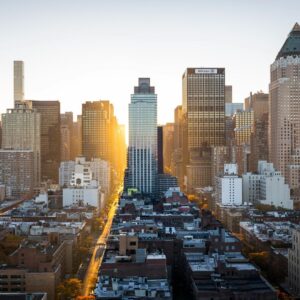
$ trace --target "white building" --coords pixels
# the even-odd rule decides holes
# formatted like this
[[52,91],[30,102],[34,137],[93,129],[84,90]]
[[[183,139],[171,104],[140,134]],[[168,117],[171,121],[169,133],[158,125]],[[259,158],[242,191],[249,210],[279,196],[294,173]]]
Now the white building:
[[150,193],[155,192],[157,171],[157,96],[154,87],[150,86],[150,78],[139,78],[139,86],[134,88],[134,94],[131,95],[131,102],[129,105],[129,136],[128,159],[128,187],[133,187],[144,193]]
[[249,173],[243,174],[243,201],[246,203],[250,203],[254,204],[258,203],[270,205],[273,205],[277,207],[282,207],[288,209],[293,209],[293,202],[290,197],[290,191],[289,187],[285,182],[284,178],[281,173],[275,170],[273,164],[265,161],[258,161],[258,174]]
[[99,210],[103,208],[104,204],[104,194],[101,190],[101,186],[100,186],[98,181],[92,179],[92,171],[89,165],[85,163],[85,157],[76,158],[76,162],[74,170],[72,173],[70,182],[68,187],[63,189],[63,206],[85,206],[89,205],[95,207]]
[[98,184],[96,181],[92,181],[89,185],[83,186],[77,186],[66,188],[63,189],[63,207],[70,206],[87,206],[87,205],[95,207],[99,210],[103,208],[104,204],[104,194],[102,193]]
[[108,195],[110,191],[111,175],[110,162],[96,158],[91,161],[86,161],[85,157],[78,157],[73,161],[65,161],[61,163],[59,170],[59,184],[62,186],[76,185],[75,178],[75,174],[78,173],[77,179],[80,178],[83,184],[87,183],[87,182],[92,180],[92,179],[97,181],[101,187],[101,190],[105,192],[106,195]]
[[69,186],[71,181],[72,175],[75,170],[75,161],[62,161],[60,165],[59,172],[59,185],[63,187],[65,186]]
[[289,287],[293,295],[297,297],[300,297],[300,262],[299,258],[300,248],[300,227],[292,229],[292,248],[289,249],[288,256],[288,279]]
[[224,167],[224,174],[221,176],[217,177],[217,202],[223,205],[242,205],[242,178],[237,175],[237,165],[235,164],[225,164]]
[[98,181],[100,185],[102,190],[108,195],[110,193],[111,173],[110,162],[103,160],[99,158],[93,158],[91,162],[90,163],[89,162],[92,173],[92,177],[93,179]]

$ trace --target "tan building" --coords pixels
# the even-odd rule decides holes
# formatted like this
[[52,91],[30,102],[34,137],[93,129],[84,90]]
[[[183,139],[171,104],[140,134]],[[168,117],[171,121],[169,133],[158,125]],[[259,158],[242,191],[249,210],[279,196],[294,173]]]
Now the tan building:
[[60,102],[56,100],[26,100],[40,115],[40,126],[41,160],[41,179],[44,181],[51,180],[58,184],[58,169],[60,164],[61,156],[61,145],[60,122]]
[[174,114],[174,147],[172,155],[171,169],[172,175],[176,176],[178,180],[179,185],[183,188],[184,182],[184,177],[186,173],[186,166],[188,157],[187,148],[187,137],[185,117],[182,110],[182,105],[175,107]]
[[67,261],[72,259],[70,244],[69,241],[64,241],[58,245],[51,244],[47,241],[33,241],[25,240],[15,252],[10,255],[10,259],[9,266],[0,269],[0,292],[47,292],[47,300],[55,300],[55,293],[58,285],[64,277],[65,274],[72,272],[72,261]]
[[31,108],[27,103],[17,102],[14,109],[8,109],[6,113],[2,114],[2,149],[25,150],[29,150],[33,151],[34,159],[34,171],[33,182],[35,186],[39,186],[41,174],[41,155],[40,114],[36,110]]
[[300,84],[300,25],[296,23],[287,38],[270,69],[271,80],[269,85],[270,93],[270,101],[269,105],[270,109],[269,128],[269,151],[270,159],[278,170],[287,178],[287,167],[291,160],[291,156],[300,148],[300,92],[299,88]]
[[111,155],[110,155],[112,147],[111,138],[110,140],[111,121],[113,114],[113,105],[108,101],[99,101],[89,102],[82,104],[82,148],[83,154],[89,161],[93,158],[100,158],[106,160],[111,161]]
[[72,135],[73,146],[71,150],[71,158],[74,159],[77,157],[82,155],[82,119],[81,115],[77,115],[77,119],[76,122],[73,123],[73,137]]
[[212,185],[212,148],[205,146],[192,152],[191,150],[190,157],[190,162],[187,166],[187,193],[195,193],[197,189],[210,186]]
[[182,110],[186,124],[187,130],[187,151],[189,159],[186,172],[187,178],[187,190],[190,192],[196,189],[212,184],[211,171],[211,157],[207,158],[203,153],[208,151],[202,149],[214,146],[221,146],[225,145],[225,68],[188,68],[183,75],[182,80],[183,87],[182,90]]
[[225,103],[232,103],[232,86],[230,85],[226,85],[225,88]]
[[167,124],[163,126],[163,156],[164,172],[167,173],[171,173],[171,160],[174,147],[174,123],[167,123]]
[[251,133],[253,132],[254,118],[254,114],[253,110],[248,110],[250,111],[239,111],[235,113],[234,118],[234,123],[235,141],[236,145],[241,145],[246,144],[250,145],[250,141]]
[[64,112],[66,113],[60,115],[60,122],[61,142],[61,161],[65,161],[75,159],[71,156],[73,153],[73,144],[74,140],[73,127],[73,113],[71,112]]
[[5,195],[9,198],[14,197],[18,197],[22,195],[32,196],[34,188],[34,184],[33,180],[34,176],[34,155],[33,151],[29,150],[4,150],[0,149],[0,184],[3,184],[5,187]]
[[182,106],[183,112],[187,117],[188,133],[188,148],[189,150],[200,147],[205,143],[211,146],[215,146],[224,145],[225,141],[225,68],[187,68],[182,78],[183,90],[183,104]]
[[24,62],[22,61],[14,61],[14,101],[15,103],[18,101],[24,101]]
[[251,110],[253,110],[254,114],[254,119],[260,119],[263,115],[264,114],[269,112],[269,94],[259,91],[259,92],[252,94],[252,92],[251,91],[250,96],[245,99],[244,103],[244,107],[246,111]]
[[250,169],[253,173],[257,171],[258,160],[266,160],[266,162],[269,158],[268,137],[268,113],[264,113],[260,118],[255,120],[253,128],[253,132],[251,134],[250,141],[251,147],[250,145],[251,150],[250,157]]
[[231,157],[230,148],[231,147],[223,146],[215,146],[217,147],[212,147],[212,185],[215,186],[216,184],[216,177],[224,173],[224,164],[227,164],[231,162],[230,155]]

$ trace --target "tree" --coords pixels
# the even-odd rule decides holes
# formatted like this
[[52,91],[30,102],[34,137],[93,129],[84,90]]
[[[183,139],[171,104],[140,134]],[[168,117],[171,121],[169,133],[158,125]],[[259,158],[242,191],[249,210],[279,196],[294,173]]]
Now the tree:
[[80,296],[82,288],[82,283],[79,279],[75,278],[71,278],[63,281],[57,288],[57,293],[58,299],[67,300],[76,299],[76,297]]

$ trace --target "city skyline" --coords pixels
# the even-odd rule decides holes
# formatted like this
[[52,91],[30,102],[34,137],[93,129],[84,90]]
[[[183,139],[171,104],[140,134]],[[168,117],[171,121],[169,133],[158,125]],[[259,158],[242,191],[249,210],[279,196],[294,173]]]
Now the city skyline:
[[5,45],[0,50],[0,300],[132,299],[193,300],[221,299],[226,300],[275,300],[300,299],[300,28],[299,21],[300,1],[255,0],[251,1],[157,0],[148,1],[134,0],[51,0],[0,0],[0,41]]
[[[227,78],[226,84],[233,85],[233,102],[242,102],[250,93],[259,90],[268,91],[269,68],[287,34],[298,19],[297,10],[300,5],[297,1],[291,1],[289,6],[276,1],[261,3],[257,1],[236,3],[232,10],[233,1],[219,3],[218,9],[203,1],[189,1],[186,5],[172,0],[172,7],[169,2],[139,5],[136,1],[119,2],[87,1],[91,5],[83,6],[77,1],[55,1],[41,5],[36,1],[27,1],[26,5],[18,1],[1,1],[0,6],[0,22],[2,30],[9,28],[9,35],[4,31],[1,36],[3,44],[8,46],[0,50],[1,64],[0,80],[2,84],[0,91],[0,112],[13,107],[13,60],[23,60],[25,64],[25,99],[56,99],[61,101],[62,112],[72,110],[74,115],[79,114],[82,102],[106,99],[110,100],[116,107],[116,115],[121,123],[128,125],[127,110],[132,86],[138,77],[150,77],[156,87],[158,96],[158,123],[173,120],[173,113],[170,109],[181,103],[181,77],[186,67],[225,67]],[[114,88],[117,80],[118,88]],[[256,23],[250,22],[255,18]],[[281,14],[284,7],[285,14]],[[147,53],[147,60],[143,59]],[[239,79],[243,73],[243,80]]]

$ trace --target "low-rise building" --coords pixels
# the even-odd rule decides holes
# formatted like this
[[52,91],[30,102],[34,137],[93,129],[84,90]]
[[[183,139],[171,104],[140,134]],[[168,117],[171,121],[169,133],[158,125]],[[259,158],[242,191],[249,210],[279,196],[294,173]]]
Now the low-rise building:
[[242,197],[242,178],[237,175],[237,165],[235,164],[225,164],[224,167],[224,174],[221,176],[217,177],[217,202],[223,205],[230,205],[228,206],[237,205],[242,205],[243,202]]
[[265,161],[258,161],[258,174],[249,173],[243,174],[243,199],[245,203],[250,203],[255,204],[259,203],[268,205],[272,205],[276,207],[281,207],[287,209],[293,209],[293,202],[291,199],[289,186],[285,182],[285,180],[281,173],[275,170],[272,163],[268,163]]

